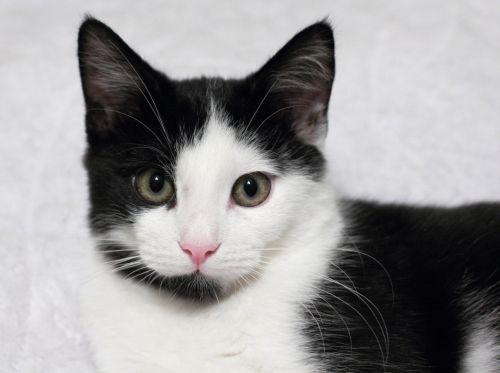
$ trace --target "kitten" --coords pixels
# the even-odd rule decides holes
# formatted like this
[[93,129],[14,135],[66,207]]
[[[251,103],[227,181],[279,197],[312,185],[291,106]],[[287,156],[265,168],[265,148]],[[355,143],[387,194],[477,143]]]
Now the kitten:
[[84,316],[100,373],[216,372],[500,372],[500,204],[479,204],[453,208],[415,207],[335,199],[321,148],[327,131],[328,104],[335,71],[333,33],[327,21],[316,23],[297,34],[259,70],[242,79],[204,78],[175,81],[151,67],[106,25],[89,17],[81,27],[78,40],[81,77],[86,106],[87,151],[85,161],[88,172],[90,200],[90,225],[98,246],[92,264],[92,279],[84,288]]

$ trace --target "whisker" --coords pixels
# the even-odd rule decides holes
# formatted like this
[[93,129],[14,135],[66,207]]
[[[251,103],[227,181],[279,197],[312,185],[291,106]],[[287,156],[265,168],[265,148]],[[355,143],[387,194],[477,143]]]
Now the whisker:
[[326,276],[320,276],[325,280],[340,286],[350,292],[354,295],[358,297],[361,301],[365,305],[372,315],[377,323],[382,333],[386,350],[386,354],[388,354],[389,346],[389,335],[386,323],[381,312],[378,308],[372,301],[362,294],[352,289],[338,281]]
[[377,265],[379,265],[386,275],[391,289],[392,297],[392,305],[394,308],[395,296],[395,295],[393,283],[392,279],[388,271],[382,263],[374,257],[360,250],[357,250],[347,249],[344,247],[336,249],[340,251],[341,251],[354,253],[359,255],[363,255],[374,261]]
[[344,304],[355,312],[363,321],[367,326],[373,335],[377,343],[380,350],[382,356],[382,360],[385,362],[386,361],[384,352],[383,351],[382,345],[377,335],[372,327],[365,317],[362,314],[362,313],[353,306],[339,297],[321,288],[317,288],[318,291],[321,291],[336,299]]
[[325,341],[321,326],[316,318],[313,314],[308,307],[306,307],[303,303],[299,302],[302,307],[308,312],[316,324],[317,327],[320,334],[321,340],[322,341],[323,355],[326,356],[326,350]]
[[142,121],[135,117],[131,115],[118,110],[106,108],[90,108],[92,109],[88,109],[88,111],[101,111],[114,113],[122,115],[127,117],[142,125],[145,129],[153,135],[159,143],[168,148],[167,144],[162,141],[158,136],[151,128],[151,127],[147,125]]

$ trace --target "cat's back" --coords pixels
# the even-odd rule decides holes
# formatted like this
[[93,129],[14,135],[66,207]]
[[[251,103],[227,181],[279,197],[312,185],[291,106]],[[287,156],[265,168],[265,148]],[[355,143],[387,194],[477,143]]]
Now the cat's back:
[[[320,354],[331,362],[330,368],[339,371],[372,372],[380,369],[390,372],[496,372],[500,367],[498,342],[500,337],[500,203],[482,203],[450,208],[422,207],[374,203],[365,201],[343,201],[342,209],[346,224],[337,262],[331,266],[328,280],[323,281],[310,312],[317,318],[309,323],[311,338]],[[312,338],[315,323],[324,330],[339,330],[317,339]]]
[[472,281],[481,281],[484,286],[493,285],[500,280],[499,266],[500,260],[500,203],[480,203],[451,207],[412,206],[405,205],[372,203],[364,201],[344,201],[343,208],[349,227],[346,231],[347,245],[363,245],[363,241],[371,243],[364,249],[384,258],[389,263],[397,267],[425,271],[429,276],[432,272],[456,281],[465,275]]

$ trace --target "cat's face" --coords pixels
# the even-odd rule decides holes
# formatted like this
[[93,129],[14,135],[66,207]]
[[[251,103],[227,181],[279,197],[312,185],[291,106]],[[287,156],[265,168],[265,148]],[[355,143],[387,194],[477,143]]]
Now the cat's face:
[[300,224],[310,196],[314,194],[324,175],[324,160],[318,148],[325,136],[328,102],[334,73],[333,38],[330,27],[324,23],[315,24],[298,34],[260,70],[242,80],[200,79],[177,81],[168,78],[149,66],[106,26],[96,20],[87,20],[82,26],[79,37],[80,68],[87,109],[86,122],[89,147],[86,156],[91,198],[91,225],[105,259],[120,273],[135,280],[184,296],[200,300],[217,298],[259,279],[267,264],[285,254],[291,240],[300,233]]

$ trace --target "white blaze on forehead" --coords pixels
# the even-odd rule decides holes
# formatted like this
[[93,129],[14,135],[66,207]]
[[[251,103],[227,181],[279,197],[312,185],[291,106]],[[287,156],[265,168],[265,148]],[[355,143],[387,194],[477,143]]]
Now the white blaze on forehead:
[[231,188],[238,177],[246,173],[258,171],[263,172],[273,172],[271,165],[256,148],[237,140],[235,131],[227,125],[223,119],[216,115],[212,115],[201,138],[183,149],[179,153],[176,169],[177,203],[180,239],[191,243],[200,244],[212,243],[216,244],[220,242],[222,232],[218,230],[219,223],[230,203]]

